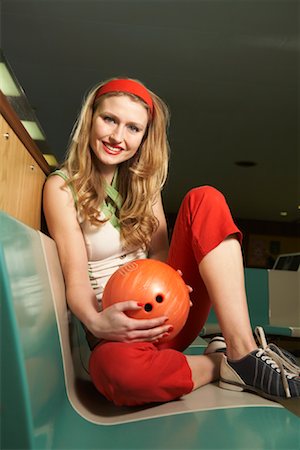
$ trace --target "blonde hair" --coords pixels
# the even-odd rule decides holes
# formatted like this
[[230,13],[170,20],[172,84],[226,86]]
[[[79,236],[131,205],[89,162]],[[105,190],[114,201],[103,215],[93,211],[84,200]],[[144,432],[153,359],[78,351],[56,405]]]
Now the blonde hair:
[[82,217],[94,225],[101,226],[106,220],[99,219],[99,209],[105,198],[105,181],[97,167],[97,159],[89,145],[90,133],[93,116],[99,105],[107,96],[126,95],[147,107],[149,118],[148,128],[138,151],[131,159],[120,164],[118,172],[118,184],[117,188],[123,199],[123,203],[118,215],[120,224],[121,236],[124,248],[149,248],[152,235],[158,227],[158,221],[153,212],[153,206],[167,178],[169,153],[169,148],[166,131],[169,123],[169,113],[166,104],[155,94],[149,90],[154,106],[153,118],[150,117],[149,107],[139,98],[132,94],[126,93],[114,93],[105,94],[94,101],[95,95],[99,88],[111,80],[107,80],[91,90],[83,103],[81,111],[73,129],[66,159],[62,166],[67,172],[70,178],[67,184],[71,184],[77,195],[77,207]]

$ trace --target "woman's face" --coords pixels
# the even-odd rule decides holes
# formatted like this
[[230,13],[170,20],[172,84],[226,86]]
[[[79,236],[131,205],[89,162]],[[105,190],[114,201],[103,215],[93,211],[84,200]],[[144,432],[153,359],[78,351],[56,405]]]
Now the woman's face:
[[117,165],[133,157],[137,151],[141,143],[147,127],[148,121],[148,114],[146,108],[140,103],[133,100],[127,95],[121,96],[113,96],[104,98],[94,113],[90,135],[90,146],[97,158],[102,172],[109,178],[114,172]]

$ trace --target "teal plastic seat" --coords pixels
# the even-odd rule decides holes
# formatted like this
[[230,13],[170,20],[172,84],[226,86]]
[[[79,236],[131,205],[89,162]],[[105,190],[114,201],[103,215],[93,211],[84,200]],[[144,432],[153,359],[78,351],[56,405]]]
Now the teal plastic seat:
[[[1,305],[1,448],[38,450],[49,449],[92,449],[99,448],[116,450],[121,449],[187,449],[224,448],[224,442],[233,450],[243,448],[246,434],[253,450],[270,447],[276,450],[282,449],[282,435],[289,448],[294,448],[299,441],[299,418],[279,405],[244,392],[237,396],[214,385],[209,385],[195,391],[181,399],[161,405],[148,405],[138,408],[116,408],[96,391],[89,379],[87,367],[88,353],[81,325],[70,317],[66,304],[63,278],[54,242],[48,237],[26,226],[0,211],[0,283]],[[190,355],[203,350],[202,339],[190,350]]]

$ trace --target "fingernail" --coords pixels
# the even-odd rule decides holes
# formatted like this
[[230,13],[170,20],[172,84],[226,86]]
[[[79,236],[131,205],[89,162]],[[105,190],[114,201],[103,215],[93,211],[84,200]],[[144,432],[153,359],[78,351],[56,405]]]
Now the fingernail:
[[142,303],[138,303],[136,304],[140,307],[143,307],[145,305]]
[[163,337],[168,337],[169,335],[169,333],[167,332],[163,334]]
[[170,319],[168,318],[167,318],[163,321],[166,322]]
[[172,332],[174,328],[175,327],[171,326],[168,328],[168,332]]

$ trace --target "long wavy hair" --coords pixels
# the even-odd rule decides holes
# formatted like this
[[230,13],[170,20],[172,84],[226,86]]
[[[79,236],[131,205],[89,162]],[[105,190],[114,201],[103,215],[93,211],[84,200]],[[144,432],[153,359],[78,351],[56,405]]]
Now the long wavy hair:
[[141,103],[148,111],[148,126],[138,151],[132,158],[120,164],[118,170],[118,182],[117,189],[123,199],[123,203],[118,215],[123,246],[132,249],[141,248],[148,249],[153,235],[158,226],[158,221],[153,212],[153,206],[166,181],[168,169],[169,147],[167,136],[167,128],[169,124],[169,111],[165,103],[155,94],[148,90],[152,98],[154,109],[153,117],[150,116],[149,108],[140,98],[128,93],[113,93],[105,94],[94,101],[95,95],[99,88],[111,80],[108,80],[99,84],[90,91],[83,103],[82,108],[72,132],[66,158],[62,166],[67,171],[69,178],[67,184],[71,184],[76,193],[78,210],[82,218],[89,221],[92,225],[100,226],[109,219],[102,220],[99,216],[99,210],[106,196],[105,191],[105,180],[98,168],[97,159],[90,147],[89,142],[93,116],[101,103],[106,96],[125,95],[130,96],[133,100]]

